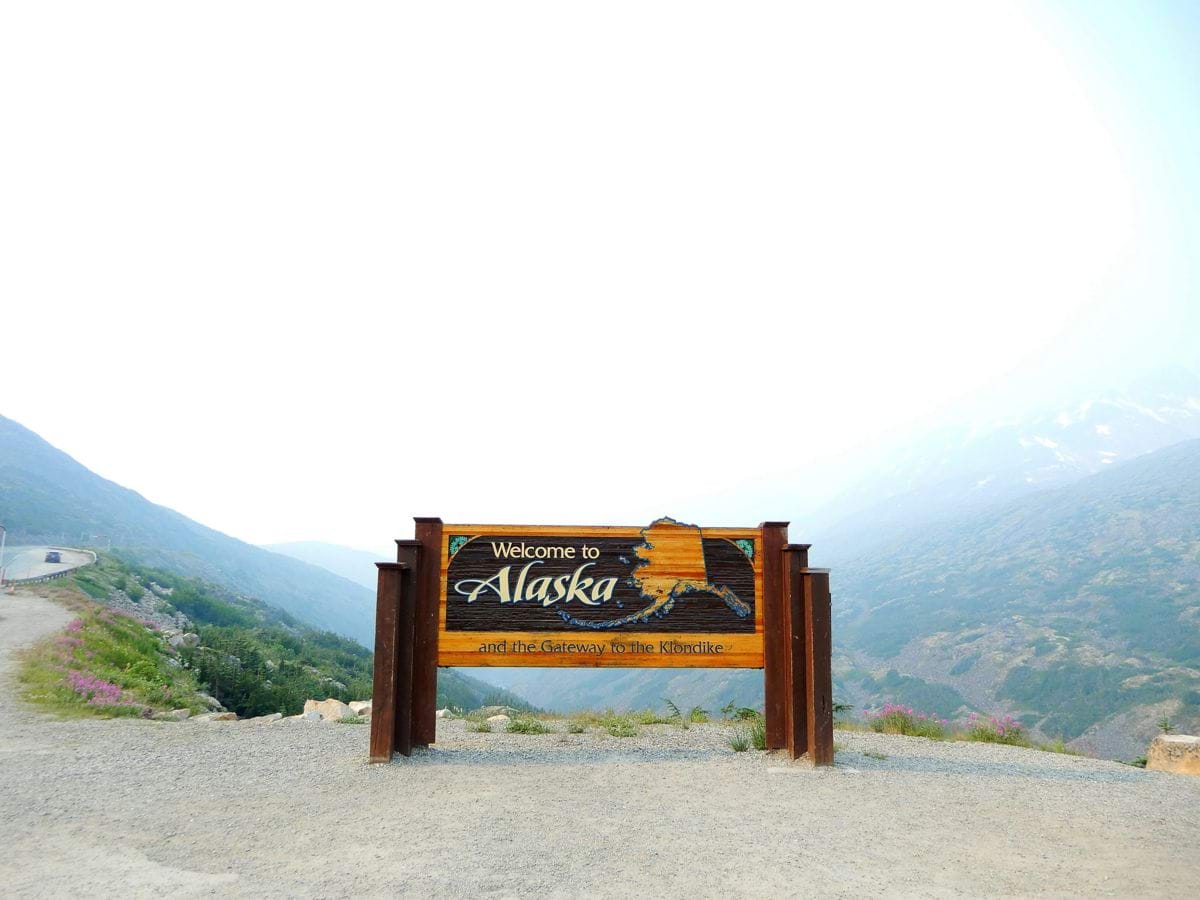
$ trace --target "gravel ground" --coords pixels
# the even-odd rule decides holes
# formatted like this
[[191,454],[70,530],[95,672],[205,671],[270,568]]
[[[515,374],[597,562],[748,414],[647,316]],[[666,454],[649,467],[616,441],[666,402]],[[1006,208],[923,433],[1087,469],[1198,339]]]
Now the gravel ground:
[[[6,896],[197,896],[630,896],[1194,896],[1200,877],[1200,780],[1023,749],[839,732],[836,768],[818,771],[761,753],[732,753],[722,726],[644,727],[638,736],[473,734],[460,721],[440,722],[436,748],[384,766],[366,764],[367,727],[284,720],[275,724],[52,720],[13,701],[11,684],[4,684],[0,696],[0,880]],[[68,615],[42,599],[0,595],[0,681],[11,676],[11,650],[66,623]]]

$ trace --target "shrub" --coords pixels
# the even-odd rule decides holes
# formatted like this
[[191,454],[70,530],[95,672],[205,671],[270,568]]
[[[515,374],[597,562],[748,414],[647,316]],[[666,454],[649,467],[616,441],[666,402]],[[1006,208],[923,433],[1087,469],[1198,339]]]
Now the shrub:
[[925,737],[935,739],[944,738],[947,722],[933,714],[917,713],[910,707],[890,703],[884,705],[879,711],[866,711],[867,722],[873,731],[883,733]]
[[636,736],[638,732],[635,724],[631,721],[622,717],[613,717],[606,722],[605,726],[608,734],[615,737],[631,737]]
[[981,716],[977,713],[972,713],[967,722],[967,727],[963,736],[965,740],[1023,746],[1029,746],[1029,741],[1021,724],[1009,714],[999,718],[988,716]]
[[506,732],[515,734],[538,735],[552,733],[554,729],[538,719],[530,717],[519,717],[510,719],[506,726]]
[[709,722],[709,712],[699,706],[693,706],[689,712],[687,718],[688,722],[695,724],[703,724]]
[[492,731],[492,727],[490,723],[484,719],[481,720],[469,721],[468,730],[477,733],[489,733]]
[[751,742],[750,736],[746,729],[738,727],[733,732],[728,739],[729,745],[734,752],[744,752],[749,749]]
[[663,698],[663,701],[667,708],[669,713],[668,721],[677,725],[685,730],[689,727],[689,722],[680,709],[670,698]]
[[586,727],[585,723],[576,719],[569,720],[566,728],[567,733],[576,734],[583,733],[586,731]]
[[336,720],[337,724],[352,725],[356,725],[367,724],[369,720],[365,717],[361,716],[347,716]]

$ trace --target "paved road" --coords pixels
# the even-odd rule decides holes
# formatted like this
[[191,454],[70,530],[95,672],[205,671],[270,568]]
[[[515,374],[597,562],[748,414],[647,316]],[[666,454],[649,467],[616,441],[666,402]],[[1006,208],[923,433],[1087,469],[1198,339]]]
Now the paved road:
[[[8,547],[4,559],[5,570],[4,577],[6,581],[13,581],[57,574],[91,564],[95,558],[91,552],[45,546],[35,547]],[[61,558],[61,563],[45,563],[46,553],[57,549]]]

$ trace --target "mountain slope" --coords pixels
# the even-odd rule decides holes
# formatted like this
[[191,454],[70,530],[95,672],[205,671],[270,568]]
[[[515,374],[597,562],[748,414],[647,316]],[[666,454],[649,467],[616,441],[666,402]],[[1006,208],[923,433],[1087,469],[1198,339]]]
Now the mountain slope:
[[18,423],[0,416],[0,519],[9,529],[9,542],[74,541],[82,534],[113,543],[131,560],[208,580],[233,591],[255,596],[292,614],[308,624],[354,638],[369,647],[373,644],[374,592],[323,569],[256,547],[204,526],[168,508],[153,504],[137,493],[98,476]]
[[1173,444],[1200,437],[1200,377],[1185,370],[1171,370],[1126,389],[1081,397],[1066,407],[985,422],[968,422],[943,427],[904,446],[871,472],[870,476],[837,499],[803,538],[815,542],[825,563],[844,561],[876,542],[886,541],[918,524],[944,521],[1051,488],[1064,485]]
[[394,553],[385,556],[358,549],[317,541],[300,541],[266,545],[263,548],[325,569],[369,589],[373,595],[376,589],[377,572],[376,563],[393,559]]
[[[952,687],[977,706],[1012,710],[1046,734],[1119,755],[1144,744],[1158,715],[1170,715],[1200,725],[1200,478],[1200,441],[1193,440],[1144,456],[1068,486],[1044,492],[949,523],[914,529],[907,535],[839,568],[835,575],[835,632],[840,647],[857,657],[858,667],[842,674],[852,687],[886,667]],[[858,697],[871,700],[881,695],[873,681]]]

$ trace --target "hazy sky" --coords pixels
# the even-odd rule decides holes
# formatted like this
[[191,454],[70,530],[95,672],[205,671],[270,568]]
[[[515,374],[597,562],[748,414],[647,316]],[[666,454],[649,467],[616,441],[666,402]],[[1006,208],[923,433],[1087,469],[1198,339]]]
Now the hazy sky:
[[761,490],[774,477],[799,480],[815,505],[854,473],[840,463],[887,434],[983,391],[1008,390],[1013,403],[1126,375],[1166,360],[1199,361],[1200,18],[1195,4],[595,4],[36,3],[6,4],[0,16],[0,359],[0,409],[100,473],[214,527],[255,542],[313,538],[375,548],[409,534],[414,513],[461,521],[640,522],[664,513],[701,520],[745,488],[744,523],[794,515]]

